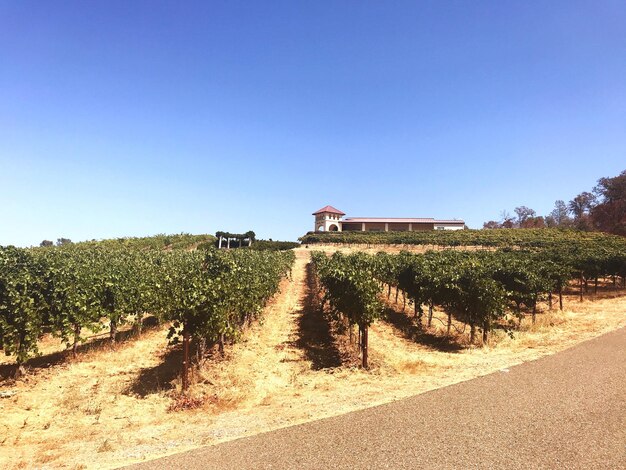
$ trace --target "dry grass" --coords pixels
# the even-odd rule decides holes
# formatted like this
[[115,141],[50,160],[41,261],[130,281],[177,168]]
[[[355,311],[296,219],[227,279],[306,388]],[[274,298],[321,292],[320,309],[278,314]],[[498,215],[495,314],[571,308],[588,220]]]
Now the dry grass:
[[[110,468],[133,462],[379,404],[476,377],[555,352],[592,337],[626,325],[626,292],[600,294],[597,299],[579,303],[574,295],[565,298],[565,310],[540,313],[534,326],[527,317],[513,339],[502,332],[495,332],[486,347],[467,347],[467,330],[445,339],[445,313],[436,310],[433,327],[417,338],[410,329],[411,314],[401,314],[399,305],[391,305],[391,320],[378,322],[370,330],[370,355],[373,368],[368,372],[355,367],[354,352],[346,335],[334,336],[323,334],[328,327],[311,306],[313,300],[307,292],[306,265],[309,251],[299,248],[292,281],[284,281],[281,294],[267,307],[263,322],[251,326],[238,343],[227,348],[226,358],[215,356],[193,375],[193,408],[176,406],[180,382],[178,377],[179,351],[167,347],[165,327],[147,331],[140,340],[131,340],[113,349],[100,347],[81,354],[79,358],[31,371],[29,376],[17,382],[0,382],[0,390],[17,390],[13,397],[0,399],[0,468]],[[44,350],[54,354],[59,348],[46,340]]]

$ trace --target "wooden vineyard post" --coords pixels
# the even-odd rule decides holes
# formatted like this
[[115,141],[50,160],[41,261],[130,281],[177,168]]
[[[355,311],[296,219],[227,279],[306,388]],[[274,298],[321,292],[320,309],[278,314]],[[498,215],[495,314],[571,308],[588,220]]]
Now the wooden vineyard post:
[[225,337],[224,333],[221,333],[219,336],[218,345],[218,349],[221,356],[224,357],[225,353],[224,346],[225,341]]
[[368,327],[369,326],[365,325],[362,328],[363,333],[362,334],[362,366],[364,369],[368,369]]
[[118,330],[117,325],[117,321],[113,319],[110,322],[110,329],[109,336],[110,342],[113,346],[114,345],[116,341],[117,332]]
[[580,277],[580,302],[583,302],[583,274],[581,270]]
[[72,354],[75,359],[77,357],[77,353],[78,343],[80,339],[81,327],[79,323],[74,324],[74,340],[72,348]]
[[187,325],[183,326],[183,360],[182,383],[182,387],[183,393],[187,391],[189,387],[189,346],[190,340]]
[[488,340],[488,333],[490,329],[490,322],[488,317],[487,317],[484,322],[482,332],[482,340],[483,346],[487,344]]

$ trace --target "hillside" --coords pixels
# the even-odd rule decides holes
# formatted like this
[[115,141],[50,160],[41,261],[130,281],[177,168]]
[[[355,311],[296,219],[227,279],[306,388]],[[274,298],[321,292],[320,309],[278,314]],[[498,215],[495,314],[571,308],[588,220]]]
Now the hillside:
[[[0,442],[0,466],[7,469],[34,466],[81,468],[109,468],[191,448],[372,406],[479,376],[552,353],[626,324],[624,291],[602,279],[597,294],[591,293],[580,303],[574,286],[565,290],[564,311],[550,310],[544,301],[539,305],[537,323],[524,322],[512,338],[503,331],[493,332],[486,348],[469,347],[469,332],[455,319],[451,336],[446,338],[446,312],[435,307],[432,326],[420,331],[414,327],[412,309],[404,307],[402,291],[384,297],[385,315],[370,327],[370,371],[357,368],[359,354],[346,331],[332,319],[331,311],[322,312],[310,265],[310,250],[299,248],[290,279],[282,280],[279,294],[263,309],[260,322],[251,322],[234,344],[227,345],[224,358],[214,348],[199,369],[192,374],[192,398],[199,400],[197,409],[170,412],[179,402],[181,348],[167,344],[168,324],[149,326],[141,337],[128,336],[128,341],[111,346],[95,338],[86,342],[75,359],[65,358],[58,340],[47,334],[42,340],[40,357],[27,362],[28,375],[16,381],[5,378],[0,383],[2,415],[0,422],[5,437]],[[5,358],[0,370],[10,371],[12,361]]]

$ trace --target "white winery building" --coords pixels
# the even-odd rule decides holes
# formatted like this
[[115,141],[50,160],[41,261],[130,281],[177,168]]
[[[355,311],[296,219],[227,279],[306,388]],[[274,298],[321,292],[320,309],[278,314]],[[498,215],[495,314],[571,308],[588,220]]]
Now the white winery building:
[[381,232],[396,231],[417,231],[440,230],[462,230],[465,226],[465,221],[456,219],[450,220],[440,220],[432,218],[394,218],[372,217],[345,217],[346,214],[331,206],[325,206],[312,214],[315,218],[315,224],[314,231],[322,232],[363,231],[377,231]]

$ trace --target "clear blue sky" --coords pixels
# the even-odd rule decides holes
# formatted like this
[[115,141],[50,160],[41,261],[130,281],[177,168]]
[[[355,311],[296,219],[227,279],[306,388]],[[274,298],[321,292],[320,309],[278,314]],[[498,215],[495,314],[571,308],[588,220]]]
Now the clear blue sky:
[[566,200],[593,187],[600,176],[614,176],[626,168],[626,1],[309,1],[142,2],[138,1],[0,1],[0,244],[28,245],[64,236],[74,240],[180,232],[255,231],[260,238],[294,239],[313,228],[312,212],[328,203],[353,216],[464,218],[472,228],[524,204],[545,215],[557,198]]

